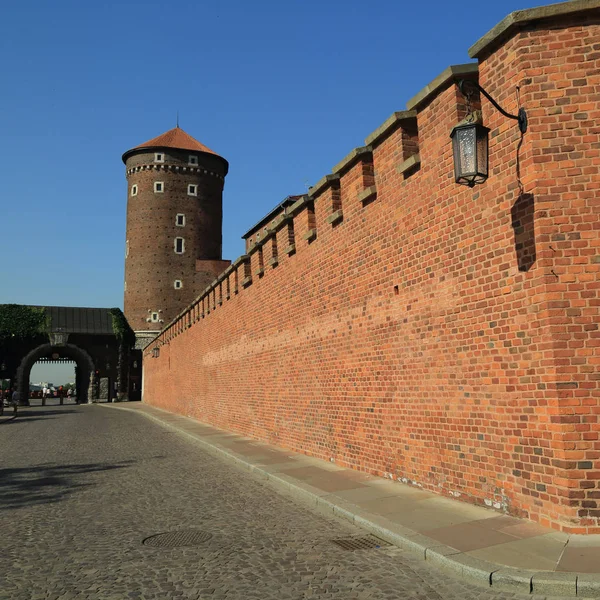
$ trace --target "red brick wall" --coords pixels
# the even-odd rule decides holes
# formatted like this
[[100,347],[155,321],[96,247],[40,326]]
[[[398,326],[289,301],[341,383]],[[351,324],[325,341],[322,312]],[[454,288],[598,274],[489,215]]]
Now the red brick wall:
[[[238,260],[219,286],[230,285],[231,297],[216,305],[214,291],[193,310],[198,322],[180,319],[163,332],[159,359],[144,358],[144,401],[225,428],[362,470],[415,483],[436,492],[487,505],[569,531],[598,533],[600,464],[598,365],[600,361],[598,281],[599,268],[600,62],[598,21],[563,20],[525,28],[480,62],[480,83],[508,110],[516,113],[515,85],[521,85],[521,102],[529,111],[530,127],[521,144],[516,122],[502,117],[483,99],[484,122],[490,129],[490,180],[470,190],[454,183],[449,131],[465,114],[464,99],[454,85],[444,87],[417,108],[418,135],[410,122],[376,142],[372,156],[378,195],[367,204],[358,200],[371,157],[363,156],[340,176],[340,195],[344,221],[330,225],[331,191],[327,188],[314,198],[314,220],[311,226],[310,203],[298,209],[293,218],[296,252],[289,255],[287,223],[276,233],[278,265],[271,268],[272,240],[264,245],[264,276],[258,276],[259,253],[253,250],[249,266]],[[395,168],[419,147],[421,168],[408,176]],[[302,238],[310,227],[317,227],[316,240]],[[253,283],[241,287],[248,274]],[[517,148],[521,185],[517,177]]]

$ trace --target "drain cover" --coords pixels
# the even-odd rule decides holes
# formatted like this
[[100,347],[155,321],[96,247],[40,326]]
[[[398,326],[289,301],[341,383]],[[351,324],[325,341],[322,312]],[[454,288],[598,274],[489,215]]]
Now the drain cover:
[[387,542],[372,535],[367,535],[367,536],[336,539],[331,541],[346,550],[354,551],[352,550],[373,549],[392,545]]
[[198,530],[182,530],[157,534],[144,539],[142,543],[147,546],[169,548],[193,546],[199,545],[209,540],[213,536],[210,533]]

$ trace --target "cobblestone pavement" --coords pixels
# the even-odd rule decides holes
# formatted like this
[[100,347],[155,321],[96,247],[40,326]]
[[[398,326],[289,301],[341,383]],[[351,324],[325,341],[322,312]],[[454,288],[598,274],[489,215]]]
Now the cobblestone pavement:
[[[17,420],[0,424],[0,596],[1,600],[74,599],[120,600],[125,599],[317,599],[517,599],[525,596],[494,592],[455,579],[394,547],[349,552],[333,544],[331,539],[366,534],[362,530],[332,516],[323,516],[289,498],[278,494],[265,483],[207,453],[189,441],[140,415],[99,406],[74,406],[26,408]],[[143,539],[158,533],[193,528],[213,534],[209,540],[196,547],[160,548],[142,544]]]

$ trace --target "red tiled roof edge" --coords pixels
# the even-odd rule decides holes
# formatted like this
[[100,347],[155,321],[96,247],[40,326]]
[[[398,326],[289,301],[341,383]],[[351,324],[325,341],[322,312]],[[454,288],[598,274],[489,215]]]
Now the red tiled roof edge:
[[220,158],[227,163],[225,159],[209,148],[195,139],[180,128],[176,127],[125,152],[122,157],[124,163],[130,155],[140,150],[155,148],[170,148],[195,151],[211,154]]

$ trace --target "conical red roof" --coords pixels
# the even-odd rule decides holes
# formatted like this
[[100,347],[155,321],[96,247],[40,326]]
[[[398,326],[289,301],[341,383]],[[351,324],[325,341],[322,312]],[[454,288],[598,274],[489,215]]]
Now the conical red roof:
[[171,148],[184,150],[197,151],[214,155],[225,160],[225,159],[209,148],[195,139],[180,128],[176,127],[164,133],[129,150],[122,155],[124,163],[129,155],[145,148]]
[[135,147],[135,149],[150,147],[162,147],[198,151],[212,154],[216,153],[195,139],[180,128],[176,127],[146,142]]

